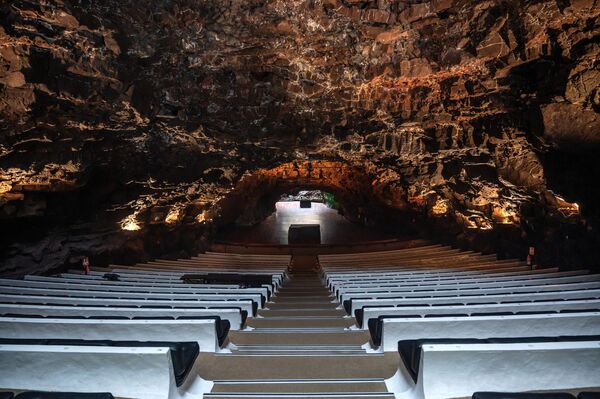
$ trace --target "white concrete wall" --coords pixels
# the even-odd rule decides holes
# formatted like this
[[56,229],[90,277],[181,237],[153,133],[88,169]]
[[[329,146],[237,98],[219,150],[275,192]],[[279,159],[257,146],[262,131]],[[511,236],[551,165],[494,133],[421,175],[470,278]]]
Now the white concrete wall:
[[504,344],[448,345],[424,345],[417,385],[413,396],[425,399],[444,399],[462,397],[469,397],[477,391],[520,392],[535,390],[566,390],[600,386],[600,342]]
[[27,390],[85,392],[111,392],[115,397],[147,399],[174,399],[176,391],[169,348],[127,348],[105,347],[0,345],[0,387],[11,390]]

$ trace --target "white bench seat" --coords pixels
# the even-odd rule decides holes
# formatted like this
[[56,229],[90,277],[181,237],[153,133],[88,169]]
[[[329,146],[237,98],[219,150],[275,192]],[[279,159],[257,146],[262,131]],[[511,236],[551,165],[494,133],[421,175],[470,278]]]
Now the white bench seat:
[[[118,277],[118,281],[123,282],[148,283],[162,283],[179,284],[182,286],[189,286],[181,280],[180,276],[158,276],[141,274],[127,273],[120,273],[104,272],[90,271],[87,275],[78,271],[70,270],[69,272],[60,274],[61,279],[62,278],[87,280],[108,281],[105,277],[106,274],[116,274]],[[217,288],[221,287],[226,288],[239,288],[239,284],[202,284],[203,287],[212,288]],[[266,288],[273,294],[278,284],[276,279],[274,278],[271,285],[262,285]]]
[[28,390],[78,392],[111,392],[115,397],[141,399],[201,399],[203,392],[210,391],[212,384],[202,380],[198,375],[198,367],[195,363],[183,382],[178,386],[176,381],[170,347],[117,347],[95,346],[39,345],[12,345],[2,344],[0,348],[0,386],[15,391]]
[[402,298],[416,298],[458,296],[475,295],[490,295],[520,293],[534,293],[558,291],[565,290],[563,291],[594,289],[600,288],[600,281],[585,282],[564,284],[557,284],[533,286],[505,287],[479,289],[475,288],[458,290],[456,289],[450,289],[429,291],[425,290],[419,290],[397,293],[354,294],[347,300],[374,299],[384,299],[389,298],[393,299]]
[[552,278],[575,277],[589,274],[585,272],[559,272],[561,273],[533,274],[529,274],[502,276],[471,277],[465,278],[443,279],[403,280],[391,280],[372,282],[368,281],[358,284],[344,284],[346,283],[332,285],[331,289],[338,295],[345,292],[372,292],[401,289],[407,287],[425,287],[441,285],[478,283],[510,282],[514,282],[538,280],[544,280]]
[[459,303],[465,305],[471,303],[491,303],[520,302],[550,300],[581,299],[600,299],[600,288],[593,290],[579,290],[571,291],[559,290],[550,292],[532,293],[516,293],[485,295],[463,295],[439,297],[427,298],[399,298],[395,299],[391,298],[377,299],[352,299],[350,302],[352,315],[356,309],[361,309],[365,306],[404,306],[408,304],[417,305],[435,305]]
[[146,292],[196,293],[224,293],[255,294],[262,295],[266,298],[269,291],[265,288],[237,288],[233,289],[225,288],[203,288],[200,284],[192,287],[169,285],[162,286],[160,285],[126,284],[110,281],[101,281],[88,282],[81,280],[77,280],[69,281],[65,279],[49,277],[39,277],[40,280],[20,280],[0,279],[0,285],[6,285],[28,287],[61,288],[68,288],[113,291]]
[[502,343],[424,343],[421,350],[416,383],[403,363],[396,375],[387,381],[388,388],[394,390],[396,398],[405,399],[441,399],[469,397],[476,391],[523,392],[538,390],[550,390],[565,391],[600,386],[600,340],[596,338],[585,341]]
[[370,292],[394,290],[415,287],[420,287],[424,288],[428,287],[447,286],[454,285],[458,288],[472,284],[512,283],[544,282],[556,280],[569,282],[569,278],[578,278],[588,276],[600,280],[598,276],[591,275],[586,271],[573,271],[544,274],[529,274],[513,276],[496,276],[492,275],[483,277],[474,278],[430,279],[418,280],[414,281],[410,280],[403,280],[387,282],[377,282],[372,284],[367,282],[362,285],[356,285],[350,286],[342,285],[337,288],[339,293],[352,292],[360,292],[365,290]]
[[[71,298],[95,298],[118,299],[139,299],[143,300],[148,299],[170,300],[177,301],[183,300],[198,301],[216,301],[223,302],[223,305],[227,307],[230,301],[236,302],[239,301],[251,301],[255,304],[257,308],[261,308],[261,303],[257,302],[257,298],[250,296],[218,294],[177,294],[159,293],[131,292],[88,291],[83,290],[50,289],[38,288],[20,287],[0,286],[0,294],[26,295],[43,296],[59,296]],[[249,312],[249,315],[254,314]]]
[[67,287],[56,288],[32,287],[13,287],[6,285],[0,285],[0,293],[5,293],[41,295],[50,295],[74,297],[121,298],[139,298],[158,299],[189,300],[215,300],[226,301],[231,300],[235,301],[242,300],[250,300],[257,303],[260,309],[260,297],[254,294],[222,293],[170,293],[166,292],[128,291],[115,291],[95,290],[75,289]]
[[509,265],[516,266],[525,266],[524,262],[514,259],[504,260],[500,261],[492,259],[481,258],[447,257],[443,256],[434,261],[429,260],[423,261],[419,259],[413,259],[404,261],[400,260],[389,260],[378,262],[372,262],[368,260],[342,266],[327,266],[324,268],[326,272],[352,273],[358,271],[390,271],[407,268],[414,268],[429,269],[434,268],[441,269],[464,268],[483,268],[505,266]]
[[470,265],[466,264],[444,265],[397,265],[370,267],[365,264],[356,267],[340,268],[324,268],[323,273],[328,276],[355,277],[373,274],[397,274],[402,273],[406,274],[440,272],[439,273],[461,270],[464,271],[491,271],[500,269],[515,268],[530,268],[522,262],[516,261],[490,261],[490,262],[474,264]]
[[[158,277],[163,276],[180,277],[186,274],[194,273],[215,272],[215,270],[205,270],[186,268],[182,268],[178,269],[174,268],[159,268],[157,267],[151,268],[140,266],[133,267],[123,266],[115,266],[112,268],[102,270],[103,273],[109,272],[118,274],[123,273],[136,273],[145,275]],[[286,279],[286,271],[258,270],[248,271],[240,270],[230,271],[231,273],[240,274],[255,274],[260,273],[271,274],[273,277],[273,281],[278,287]],[[219,273],[228,273],[228,271],[219,268]],[[92,271],[99,271],[99,269],[92,268]]]
[[216,320],[212,319],[198,320],[125,320],[73,319],[0,317],[0,337],[16,339],[40,338],[55,339],[106,340],[161,341],[197,342],[202,352],[220,352],[219,340],[217,334]]
[[117,265],[111,265],[109,267],[126,269],[147,270],[168,271],[201,272],[205,272],[209,273],[214,272],[224,273],[245,274],[267,273],[271,274],[278,273],[284,274],[287,270],[287,267],[279,267],[257,266],[250,269],[245,266],[233,266],[225,264],[191,264],[184,262],[167,263],[165,262],[147,262],[149,263],[137,264],[133,266]]
[[18,295],[4,294],[0,293],[0,303],[25,303],[51,305],[70,304],[80,306],[105,306],[154,307],[191,308],[195,307],[204,308],[238,307],[249,315],[253,315],[252,301],[248,300],[244,301],[219,301],[215,300],[211,301],[197,300],[176,300],[168,299],[162,300],[150,299],[98,298],[72,297],[41,295],[36,296],[32,295]]
[[397,315],[416,316],[455,315],[459,314],[471,315],[475,313],[526,312],[547,312],[569,310],[569,311],[584,310],[595,310],[600,309],[600,300],[568,300],[564,301],[532,302],[474,305],[459,305],[453,306],[449,305],[435,306],[410,306],[394,308],[386,307],[364,307],[362,319],[361,328],[366,329],[369,319],[376,319],[381,316],[393,316]]
[[[324,280],[329,287],[334,283],[348,282],[347,283],[366,281],[384,281],[387,279],[415,279],[431,277],[440,277],[467,276],[471,275],[476,276],[482,276],[491,275],[499,273],[515,273],[519,272],[526,273],[537,273],[537,271],[525,266],[520,266],[516,267],[486,268],[480,270],[458,269],[448,269],[442,270],[438,269],[416,272],[394,272],[380,273],[376,272],[347,275],[324,274]],[[556,271],[551,268],[550,271]]]
[[455,281],[459,282],[478,281],[500,281],[514,279],[526,279],[545,278],[580,275],[587,274],[587,271],[572,271],[562,272],[547,270],[542,272],[528,271],[493,273],[483,275],[479,274],[459,275],[438,277],[440,276],[425,276],[410,278],[388,278],[373,280],[366,278],[360,281],[355,281],[349,282],[345,281],[333,282],[329,285],[331,289],[350,288],[378,287],[393,286],[434,282],[451,282]]
[[423,292],[441,290],[456,290],[475,289],[500,288],[550,285],[565,284],[583,282],[600,281],[600,275],[587,275],[552,278],[541,278],[529,280],[522,280],[495,282],[472,282],[460,284],[432,284],[409,286],[395,288],[366,290],[351,289],[346,291],[340,288],[339,295],[340,303],[355,296],[360,296],[371,295],[381,297],[387,295],[391,296],[400,294],[406,292],[414,292],[419,291]]
[[168,308],[136,308],[118,307],[68,306],[35,305],[23,304],[0,304],[0,315],[10,315],[14,314],[25,315],[35,315],[44,317],[67,316],[100,317],[128,317],[126,318],[170,317],[218,316],[225,320],[229,320],[232,330],[239,330],[242,326],[242,319],[240,310],[237,308],[199,309]]
[[503,337],[528,337],[565,335],[569,336],[584,335],[594,335],[600,333],[600,312],[584,312],[580,313],[540,314],[501,316],[438,317],[424,318],[383,318],[379,320],[381,324],[381,342],[379,346],[381,351],[398,351],[398,341],[412,339],[435,338],[480,338]]
[[0,280],[0,287],[7,288],[20,288],[57,289],[67,291],[72,291],[106,292],[132,293],[161,294],[161,293],[174,294],[207,295],[217,297],[225,296],[229,295],[234,298],[252,299],[258,303],[261,308],[266,299],[264,295],[251,289],[229,290],[197,290],[169,288],[141,287],[130,287],[108,286],[85,284],[69,284],[49,282],[24,281],[20,280]]
[[[75,277],[66,276],[63,274],[58,277],[33,276],[31,275],[25,276],[24,280],[29,281],[71,283],[76,285],[83,284],[102,285],[108,287],[118,286],[121,287],[140,287],[173,288],[177,289],[182,288],[193,290],[198,290],[207,291],[216,290],[221,293],[224,290],[231,290],[235,293],[241,289],[245,290],[248,288],[242,288],[238,285],[233,285],[225,284],[221,285],[217,284],[212,285],[206,284],[185,284],[182,282],[160,282],[143,280],[139,281],[129,281],[120,279],[116,281],[100,278],[96,276],[74,275]],[[272,287],[265,285],[263,286],[250,288],[255,289],[264,290],[263,294],[270,296],[272,293]]]

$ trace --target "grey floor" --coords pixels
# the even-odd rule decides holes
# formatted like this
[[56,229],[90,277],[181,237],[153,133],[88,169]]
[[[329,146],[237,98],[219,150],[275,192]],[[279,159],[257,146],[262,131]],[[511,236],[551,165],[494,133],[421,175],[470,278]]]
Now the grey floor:
[[321,231],[321,244],[346,244],[356,242],[391,239],[390,235],[352,223],[339,214],[336,210],[332,209],[321,203],[312,203],[312,208],[300,208],[298,201],[292,202],[278,202],[276,206],[277,210],[258,225],[251,227],[236,227],[235,231],[222,237],[224,241],[284,245],[288,245],[288,229],[291,224],[319,224]]

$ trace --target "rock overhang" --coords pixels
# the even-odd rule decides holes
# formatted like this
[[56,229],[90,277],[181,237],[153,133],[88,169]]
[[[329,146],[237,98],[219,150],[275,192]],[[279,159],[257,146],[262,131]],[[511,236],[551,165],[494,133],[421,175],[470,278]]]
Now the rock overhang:
[[[243,184],[243,177],[295,162],[340,162],[365,170],[372,184],[363,198],[406,222],[422,218],[422,234],[465,237],[466,245],[475,245],[483,233],[487,248],[519,255],[525,246],[564,240],[566,230],[589,231],[594,222],[580,218],[579,204],[592,220],[599,215],[589,188],[572,189],[552,160],[565,150],[576,154],[597,144],[598,86],[597,42],[599,5],[592,1],[433,1],[241,0],[225,3],[193,0],[136,2],[130,1],[74,2],[57,0],[48,2],[15,1],[1,5],[0,119],[1,218],[19,229],[33,221],[47,241],[30,242],[22,237],[6,246],[10,268],[19,260],[32,258],[27,246],[39,246],[38,253],[60,241],[68,248],[46,264],[41,254],[34,257],[40,269],[57,266],[58,260],[86,251],[108,253],[139,236],[152,238],[132,246],[132,251],[148,257],[146,246],[179,229],[194,237],[184,252],[199,250],[210,239],[216,206]],[[63,239],[77,225],[94,236],[93,222],[100,219],[115,230],[111,250],[94,241],[79,245]],[[175,242],[150,255],[177,252]],[[133,217],[140,230],[120,230]],[[584,162],[570,173],[593,173]],[[61,233],[50,233],[55,225]]]

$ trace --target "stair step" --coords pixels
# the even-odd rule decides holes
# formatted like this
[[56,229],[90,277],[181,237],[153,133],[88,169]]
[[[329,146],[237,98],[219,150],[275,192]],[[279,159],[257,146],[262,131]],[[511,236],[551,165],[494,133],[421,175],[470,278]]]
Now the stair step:
[[275,350],[232,350],[232,354],[237,355],[246,355],[269,356],[339,356],[348,356],[361,355],[367,352],[364,350],[321,350],[319,351],[311,349],[312,350],[296,350],[298,351],[288,350],[283,351]]
[[252,393],[207,393],[203,394],[203,398],[212,399],[228,399],[251,398],[287,399],[293,398],[296,399],[361,399],[384,398],[394,399],[395,397],[393,393],[381,393],[378,392],[374,393],[337,393],[333,394],[323,393],[307,393],[285,394]]
[[274,394],[281,393],[285,394],[346,393],[387,393],[387,389],[384,381],[379,379],[369,380],[291,380],[269,381],[216,381],[211,393],[259,393]]
[[361,349],[361,345],[353,344],[345,345],[328,345],[324,344],[318,345],[312,345],[308,344],[304,345],[300,344],[296,345],[291,345],[237,345],[238,349],[244,348],[245,349],[289,349],[294,350],[298,349],[309,350],[313,349],[316,350],[330,349],[328,350],[345,349]]
[[248,327],[259,328],[309,328],[332,327],[339,327],[343,328],[352,326],[356,324],[354,318],[349,318],[345,319],[341,318],[321,317],[299,317],[295,318],[283,317],[271,317],[267,318],[256,318],[248,319],[246,323]]
[[320,296],[294,296],[282,297],[276,296],[272,298],[270,302],[275,303],[294,303],[298,302],[305,303],[309,302],[316,303],[329,303],[334,302],[336,298],[331,296],[323,297],[325,296],[318,297]]
[[324,288],[323,280],[319,280],[318,282],[314,282],[313,284],[297,284],[292,280],[291,280],[282,285],[281,289],[284,290],[310,290],[314,289],[318,290]]
[[348,317],[317,275],[310,274],[301,276],[292,275],[259,313],[259,318],[249,317],[247,321],[248,329],[241,331],[229,331],[230,353],[201,353],[198,372],[204,379],[215,381],[213,392],[204,395],[207,399],[254,398],[286,399],[291,398],[331,399],[358,398],[393,398],[392,394],[387,392],[384,379],[392,377],[398,369],[399,356],[396,352],[382,353],[368,353],[362,346],[371,341],[368,331],[348,329],[356,324],[353,318]]
[[345,379],[368,378],[391,378],[397,370],[399,362],[399,355],[394,352],[371,354],[327,355],[309,355],[304,354],[294,355],[279,355],[229,354],[216,354],[202,352],[198,361],[199,373],[205,380],[261,380],[284,379]]
[[299,332],[296,330],[279,330],[271,332],[264,331],[264,329],[249,332],[241,331],[230,331],[229,336],[230,341],[237,345],[242,345],[246,344],[253,345],[271,344],[284,345],[307,344],[305,345],[334,344],[363,345],[371,340],[368,332],[360,330],[338,331],[317,331],[313,332],[309,331]]
[[339,320],[344,320],[344,317],[332,316],[306,315],[308,316],[272,316],[267,319],[270,320]]
[[296,334],[305,333],[325,333],[329,332],[336,333],[340,333],[342,334],[350,331],[343,327],[285,327],[266,327],[262,328],[256,328],[252,330],[248,331],[248,333],[292,333]]
[[287,317],[318,316],[328,316],[333,317],[335,316],[342,317],[346,315],[345,311],[341,309],[296,309],[280,310],[262,309],[258,311],[259,315],[266,318],[277,317]]
[[312,284],[308,285],[304,284],[294,284],[292,279],[292,282],[288,282],[283,285],[282,285],[281,289],[284,290],[298,290],[319,289],[323,289],[324,285],[323,280],[319,280],[319,282],[317,283]]
[[308,356],[317,355],[330,355],[365,354],[366,352],[361,345],[237,345],[236,348],[232,349],[233,353],[246,354],[262,354],[291,355],[304,354]]
[[338,307],[340,303],[334,302],[311,302],[305,301],[303,302],[293,302],[289,303],[281,302],[268,302],[265,306],[269,309],[304,309],[308,308],[315,309],[334,309]]

